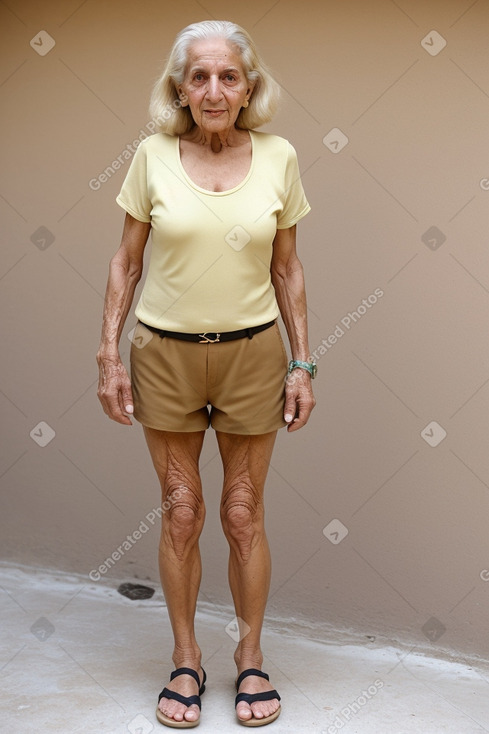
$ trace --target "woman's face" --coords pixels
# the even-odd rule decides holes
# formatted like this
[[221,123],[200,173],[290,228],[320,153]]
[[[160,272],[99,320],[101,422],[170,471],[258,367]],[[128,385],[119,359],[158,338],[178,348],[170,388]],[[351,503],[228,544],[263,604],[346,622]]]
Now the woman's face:
[[221,133],[233,127],[244,103],[250,97],[253,86],[246,79],[240,56],[226,40],[219,38],[214,38],[195,42],[190,48],[184,81],[178,88],[179,94],[186,95],[192,116],[197,126],[207,133]]

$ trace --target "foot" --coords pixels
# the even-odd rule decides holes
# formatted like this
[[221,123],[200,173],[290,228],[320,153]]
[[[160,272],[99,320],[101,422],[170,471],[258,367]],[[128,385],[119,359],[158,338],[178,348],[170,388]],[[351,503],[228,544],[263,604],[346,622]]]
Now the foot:
[[[267,718],[275,714],[280,707],[279,699],[275,698],[265,701],[257,701],[249,704],[245,701],[240,701],[236,707],[236,711],[239,721],[247,722],[254,718],[258,720]],[[267,692],[274,690],[272,685],[266,679],[253,675],[248,675],[241,683],[237,693],[255,694]],[[241,673],[242,669],[237,671]]]
[[[183,721],[194,722],[198,721],[200,714],[200,710],[196,703],[187,707],[179,701],[162,697],[158,704],[158,709],[167,717],[178,723]],[[196,668],[200,681],[200,686],[198,686],[196,680],[190,675],[183,674],[176,677],[168,684],[167,689],[175,692],[185,697],[187,697],[199,694],[199,689],[203,683],[204,674],[201,667]]]

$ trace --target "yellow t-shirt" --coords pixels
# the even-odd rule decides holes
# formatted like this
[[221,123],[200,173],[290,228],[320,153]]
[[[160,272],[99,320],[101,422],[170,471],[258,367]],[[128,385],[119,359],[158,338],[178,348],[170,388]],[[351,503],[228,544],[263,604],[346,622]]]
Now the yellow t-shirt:
[[277,230],[291,227],[310,211],[302,186],[295,150],[285,138],[251,130],[252,160],[248,173],[242,182],[231,190],[214,192],[203,189],[192,182],[181,164],[178,137],[160,133],[149,136],[138,147],[116,202],[135,218],[152,224],[152,249],[147,276],[135,314],[143,323],[163,329],[183,332],[226,331],[255,326],[275,319],[279,313],[270,272],[273,240]]

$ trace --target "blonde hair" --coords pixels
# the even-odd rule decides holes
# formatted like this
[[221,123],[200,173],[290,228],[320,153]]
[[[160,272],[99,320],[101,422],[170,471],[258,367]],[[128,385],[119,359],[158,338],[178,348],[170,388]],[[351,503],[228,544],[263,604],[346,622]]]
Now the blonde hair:
[[188,26],[178,33],[162,74],[155,84],[151,95],[149,111],[159,130],[172,135],[179,135],[189,131],[195,124],[188,106],[182,107],[176,87],[184,81],[189,49],[195,41],[218,37],[236,46],[240,53],[244,71],[248,81],[255,84],[247,108],[241,108],[236,121],[236,126],[243,129],[253,129],[270,121],[277,109],[280,91],[279,86],[259,56],[253,41],[247,32],[237,24],[227,21],[202,21]]

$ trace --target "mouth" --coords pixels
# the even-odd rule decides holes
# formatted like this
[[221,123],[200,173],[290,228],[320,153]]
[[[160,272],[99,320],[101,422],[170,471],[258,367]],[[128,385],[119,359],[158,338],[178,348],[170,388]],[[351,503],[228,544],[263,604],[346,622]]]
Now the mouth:
[[212,110],[204,110],[204,113],[212,117],[217,117],[225,113],[225,110],[219,109],[215,109],[217,110],[210,109]]

